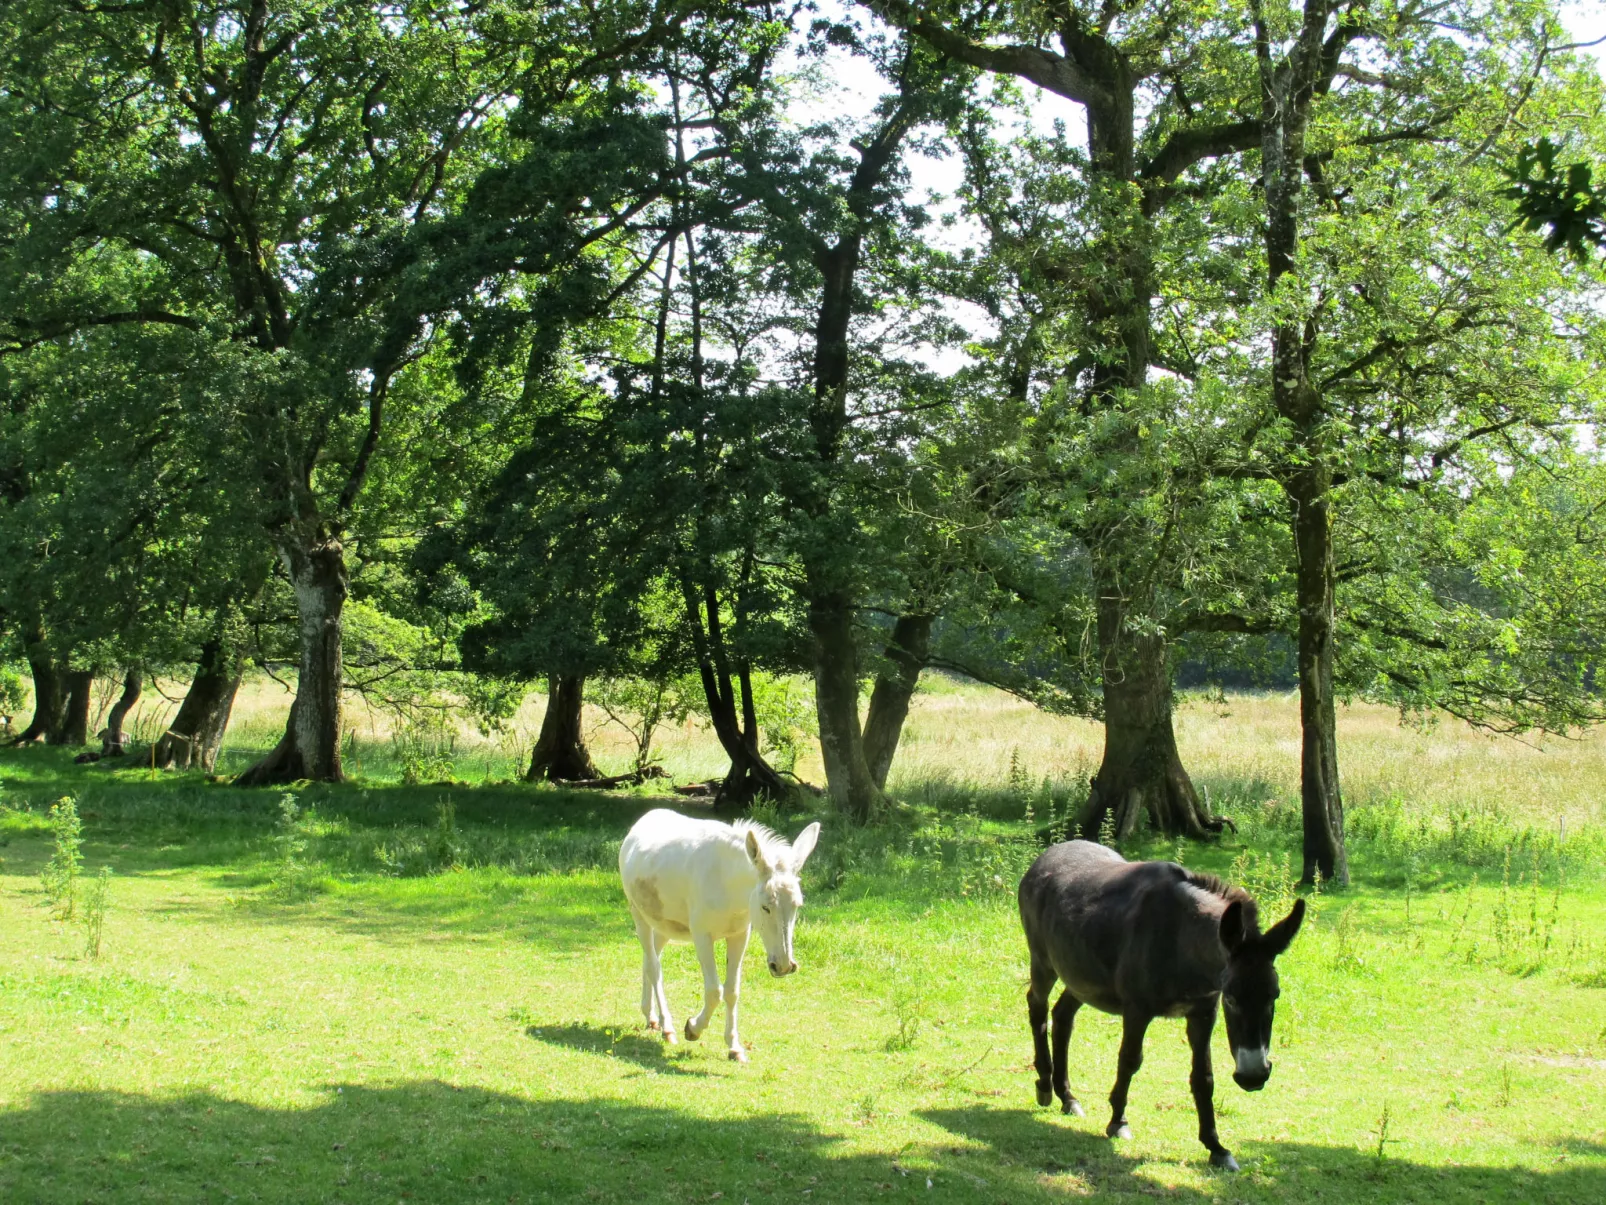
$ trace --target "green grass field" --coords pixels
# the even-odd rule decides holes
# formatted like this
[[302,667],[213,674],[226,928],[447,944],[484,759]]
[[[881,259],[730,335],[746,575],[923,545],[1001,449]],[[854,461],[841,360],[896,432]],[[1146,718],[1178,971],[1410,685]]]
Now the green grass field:
[[[829,815],[808,872],[796,977],[772,982],[751,948],[741,1024],[752,1063],[727,1063],[717,1039],[667,1048],[646,1034],[638,1010],[639,954],[613,870],[618,840],[653,796],[566,793],[495,782],[490,760],[465,782],[405,787],[380,777],[296,793],[298,816],[287,822],[278,792],[244,792],[193,777],[73,765],[60,749],[0,753],[0,1202],[244,1201],[999,1202],[1157,1197],[1182,1201],[1606,1201],[1606,876],[1600,741],[1530,750],[1453,729],[1401,730],[1372,708],[1345,713],[1356,886],[1316,898],[1314,917],[1285,960],[1271,1085],[1254,1096],[1232,1087],[1217,1029],[1221,1135],[1245,1169],[1235,1178],[1210,1172],[1196,1137],[1181,1022],[1156,1022],[1131,1099],[1132,1142],[1102,1137],[1120,1023],[1084,1009],[1072,1044],[1072,1086],[1090,1107],[1083,1120],[1035,1107],[1014,884],[1073,795],[1091,732],[970,688],[940,688],[920,699],[896,790],[905,804],[877,829],[853,832]],[[1180,724],[1187,759],[1242,835],[1179,852],[1190,863],[1245,880],[1273,912],[1291,899],[1286,867],[1298,840],[1285,745],[1292,703],[1249,698],[1189,705]],[[101,865],[112,867],[101,955],[90,957],[82,922],[53,919],[39,874],[51,851],[48,805],[71,793],[83,817],[85,866],[76,909]],[[673,946],[665,975],[677,1017],[693,1011],[701,986],[691,947]],[[1128,854],[1175,857],[1179,847],[1148,843]],[[811,815],[776,818],[790,835]]]

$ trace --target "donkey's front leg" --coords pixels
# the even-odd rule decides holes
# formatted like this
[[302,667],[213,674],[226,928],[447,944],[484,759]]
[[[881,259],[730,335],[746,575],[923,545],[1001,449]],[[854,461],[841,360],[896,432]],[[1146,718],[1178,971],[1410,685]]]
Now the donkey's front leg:
[[1147,1028],[1152,1019],[1149,1015],[1138,1013],[1126,1013],[1124,1017],[1123,1035],[1118,1058],[1118,1075],[1110,1096],[1112,1118],[1106,1129],[1107,1137],[1129,1139],[1132,1135],[1125,1113],[1131,1079],[1141,1067],[1143,1058],[1143,1043]]
[[1187,1014],[1187,1034],[1192,1054],[1190,1085],[1198,1116],[1200,1141],[1210,1152],[1210,1165],[1228,1171],[1238,1171],[1238,1165],[1230,1153],[1220,1142],[1216,1127],[1213,1103],[1214,1081],[1210,1050],[1210,1042],[1216,1018],[1216,1001],[1214,997]]
[[737,1029],[738,1021],[737,1017],[742,964],[751,931],[745,929],[738,934],[730,937],[726,940],[726,979],[724,993],[726,1012],[725,1037],[729,1059],[739,1062],[747,1062],[748,1058],[740,1042]]
[[713,935],[707,930],[696,930],[693,936],[693,941],[703,973],[704,981],[704,1005],[700,1012],[686,1021],[685,1036],[692,1041],[698,1040],[708,1024],[721,998],[721,989],[715,956]]

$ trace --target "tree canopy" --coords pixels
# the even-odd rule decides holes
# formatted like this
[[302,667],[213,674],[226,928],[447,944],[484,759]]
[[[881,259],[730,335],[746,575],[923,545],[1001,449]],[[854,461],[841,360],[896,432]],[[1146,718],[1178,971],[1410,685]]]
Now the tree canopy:
[[1105,753],[1075,824],[1205,835],[1222,827],[1183,765],[1171,723],[1178,658],[1246,669],[1288,649],[1301,691],[1306,878],[1345,875],[1335,702],[1355,694],[1504,730],[1566,730],[1601,720],[1603,307],[1600,86],[1547,7],[1501,0],[1336,0],[1236,6],[875,0],[830,11],[765,4],[238,0],[100,5],[18,0],[0,18],[0,630],[35,682],[33,737],[79,742],[89,680],[196,667],[163,761],[210,764],[246,663],[292,671],[296,697],[283,738],[243,781],[340,780],[343,690],[425,691],[438,673],[489,723],[543,679],[551,700],[530,777],[598,778],[577,724],[587,680],[647,684],[608,698],[701,711],[731,762],[717,799],[731,807],[798,788],[760,712],[774,676],[808,675],[829,798],[860,820],[880,809],[910,698],[928,667],[959,672],[1105,725]]

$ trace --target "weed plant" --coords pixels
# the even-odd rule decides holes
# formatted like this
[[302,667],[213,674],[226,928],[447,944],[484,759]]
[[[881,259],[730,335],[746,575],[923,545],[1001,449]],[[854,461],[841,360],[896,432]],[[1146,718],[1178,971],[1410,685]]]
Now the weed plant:
[[82,923],[85,943],[84,948],[85,957],[92,961],[98,961],[101,956],[105,917],[109,902],[109,894],[112,872],[110,866],[103,866],[99,874],[92,882],[87,890],[83,908]]
[[71,796],[64,796],[50,808],[49,825],[53,840],[53,852],[40,873],[43,890],[55,917],[61,920],[70,920],[74,916],[77,899],[77,885],[82,865],[82,827],[75,801]]

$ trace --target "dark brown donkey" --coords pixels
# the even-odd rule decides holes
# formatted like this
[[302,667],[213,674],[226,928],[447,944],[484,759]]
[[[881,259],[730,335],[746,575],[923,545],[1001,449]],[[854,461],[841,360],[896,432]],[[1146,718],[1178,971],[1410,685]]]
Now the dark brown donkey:
[[[1199,1136],[1214,1166],[1235,1172],[1237,1163],[1218,1139],[1213,1106],[1214,1081],[1209,1047],[1220,997],[1225,1008],[1228,1039],[1235,1056],[1234,1080],[1245,1090],[1258,1091],[1270,1077],[1269,1047],[1279,980],[1273,962],[1290,945],[1304,917],[1304,900],[1297,900],[1289,916],[1261,934],[1255,902],[1243,890],[1169,862],[1127,862],[1109,847],[1073,840],[1050,847],[1033,864],[1019,885],[1019,905],[1030,954],[1029,1018],[1034,1038],[1038,1104],[1048,1105],[1057,1093],[1067,1114],[1084,1113],[1067,1086],[1066,1054],[1075,1015],[1083,1003],[1124,1019],[1108,1137],[1131,1138],[1125,1114],[1130,1081],[1141,1065],[1145,1031],[1154,1017],[1185,1017],[1192,1054],[1191,1088],[1199,1119]],[[1053,1008],[1052,1059],[1049,1044],[1049,994],[1057,978],[1067,985]]]

